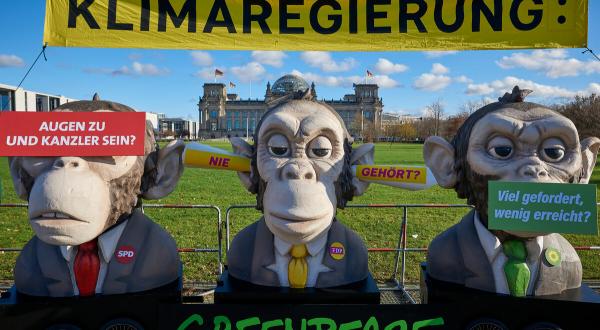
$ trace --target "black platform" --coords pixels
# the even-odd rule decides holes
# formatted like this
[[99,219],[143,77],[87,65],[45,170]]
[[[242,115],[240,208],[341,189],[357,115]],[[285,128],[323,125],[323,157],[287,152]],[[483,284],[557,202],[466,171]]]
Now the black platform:
[[380,293],[375,281],[370,274],[365,280],[348,285],[332,288],[316,288],[294,289],[283,287],[274,287],[254,285],[248,282],[235,279],[225,271],[218,282],[214,295],[214,302],[220,304],[228,303],[271,304],[283,303],[290,304],[380,304]]
[[508,295],[501,294],[468,288],[458,284],[437,280],[428,275],[425,263],[421,263],[421,281],[420,290],[422,303],[434,304],[439,303],[448,303],[470,301],[480,302],[484,304],[491,302],[508,302],[515,299],[527,299],[539,301],[548,300],[599,304],[599,312],[600,310],[600,295],[588,286],[583,283],[581,287],[564,291],[560,294],[540,296],[531,296],[520,298],[515,298]]

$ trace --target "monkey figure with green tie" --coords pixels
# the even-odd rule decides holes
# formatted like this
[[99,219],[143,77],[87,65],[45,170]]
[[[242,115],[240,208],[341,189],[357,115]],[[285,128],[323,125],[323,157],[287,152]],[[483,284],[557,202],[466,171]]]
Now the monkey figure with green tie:
[[579,257],[569,242],[559,234],[542,234],[491,230],[487,229],[488,181],[493,180],[550,183],[587,183],[592,175],[600,143],[599,138],[591,137],[581,140],[573,122],[556,112],[544,106],[523,101],[531,91],[516,87],[497,102],[485,106],[468,117],[451,143],[439,137],[429,137],[424,144],[424,157],[426,165],[432,170],[440,187],[456,189],[458,197],[467,199],[468,203],[475,206],[461,221],[436,237],[429,246],[427,259],[428,273],[435,280],[457,284],[469,288],[517,296],[537,296],[559,294],[565,290],[581,287],[582,267]]

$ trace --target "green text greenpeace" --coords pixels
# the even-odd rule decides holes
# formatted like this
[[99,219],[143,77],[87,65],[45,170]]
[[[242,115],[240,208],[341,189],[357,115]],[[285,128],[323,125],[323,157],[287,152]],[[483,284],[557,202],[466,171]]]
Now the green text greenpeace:
[[596,185],[511,182],[490,181],[488,188],[488,225],[490,229],[520,232],[561,233],[586,234],[597,235],[597,214]]
[[325,329],[332,330],[413,330],[428,329],[432,327],[438,328],[444,325],[444,319],[441,317],[416,321],[411,326],[410,322],[401,319],[387,324],[381,324],[376,317],[372,316],[364,323],[360,320],[340,323],[331,318],[321,317],[296,319],[289,317],[276,319],[262,320],[258,317],[250,317],[236,321],[224,315],[216,316],[206,324],[204,318],[198,314],[193,314],[188,317],[178,326],[177,330],[186,330],[191,327],[196,327],[218,330],[243,330],[256,329],[267,330],[274,328],[289,330],[321,330]]

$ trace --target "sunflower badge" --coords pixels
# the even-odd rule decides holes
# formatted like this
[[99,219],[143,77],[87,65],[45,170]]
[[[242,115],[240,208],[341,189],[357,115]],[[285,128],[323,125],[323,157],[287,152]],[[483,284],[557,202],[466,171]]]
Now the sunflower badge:
[[545,258],[549,265],[553,266],[557,266],[560,264],[561,260],[561,255],[559,251],[557,249],[553,248],[547,248],[545,252]]

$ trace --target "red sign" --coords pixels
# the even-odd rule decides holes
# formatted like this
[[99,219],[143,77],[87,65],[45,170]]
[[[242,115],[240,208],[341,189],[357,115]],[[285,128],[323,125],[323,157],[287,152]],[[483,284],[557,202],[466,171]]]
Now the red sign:
[[146,124],[145,113],[141,112],[0,112],[0,156],[137,156],[144,155],[144,143]]
[[122,264],[127,264],[132,262],[135,256],[135,249],[131,246],[122,246],[118,248],[117,248],[115,252],[116,261]]

